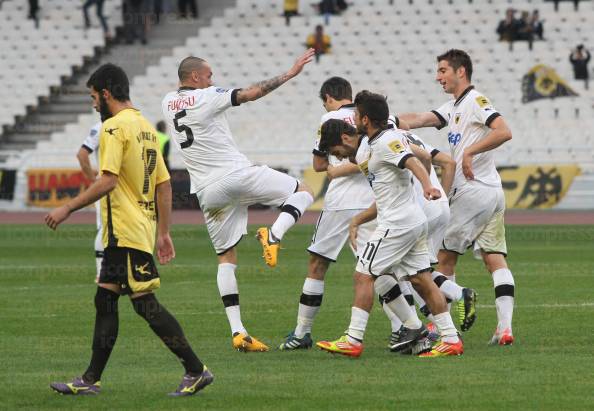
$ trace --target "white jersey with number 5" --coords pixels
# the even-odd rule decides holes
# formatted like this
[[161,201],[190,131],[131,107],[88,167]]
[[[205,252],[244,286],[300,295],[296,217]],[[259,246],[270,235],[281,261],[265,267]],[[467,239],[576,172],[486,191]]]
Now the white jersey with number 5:
[[[451,100],[432,112],[441,120],[441,127],[449,126],[448,140],[453,158],[456,162],[456,171],[452,189],[457,189],[467,184],[472,184],[472,181],[468,181],[463,174],[462,167],[463,153],[466,148],[485,138],[490,132],[489,125],[500,115],[493,107],[487,98],[471,86],[462,93],[457,100]],[[501,180],[495,166],[493,150],[474,155],[472,166],[474,180],[488,186],[501,187]]]
[[166,95],[162,102],[163,113],[174,141],[178,144],[191,180],[191,193],[196,193],[211,183],[216,181],[236,170],[253,165],[239,150],[232,136],[225,112],[229,107],[239,105],[236,98],[238,89],[228,90],[212,86],[204,89],[196,89],[188,87],[183,87]]

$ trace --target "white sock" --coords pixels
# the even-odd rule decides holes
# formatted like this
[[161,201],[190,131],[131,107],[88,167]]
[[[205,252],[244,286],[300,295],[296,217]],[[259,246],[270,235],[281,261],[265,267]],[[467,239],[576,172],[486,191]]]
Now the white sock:
[[507,269],[498,269],[492,273],[496,299],[495,301],[498,320],[498,330],[502,331],[512,327],[512,322],[514,302],[515,285],[513,276],[510,270],[506,268]]
[[401,328],[402,324],[400,320],[392,310],[380,299],[382,307],[382,308],[387,316],[391,323],[391,328],[392,332],[396,332],[397,331]]
[[363,340],[369,316],[368,312],[360,308],[356,307],[352,307],[351,320],[348,330],[347,334],[347,338],[350,343],[355,344],[360,344]]
[[103,257],[103,251],[100,252],[101,257],[98,257],[99,253],[98,255],[99,252],[96,251],[96,274],[95,283],[98,283],[99,281],[100,274],[102,263]]
[[299,338],[303,338],[306,333],[311,333],[312,325],[315,317],[321,305],[324,291],[324,281],[310,278],[306,278],[303,287],[298,310],[297,325],[294,333]]
[[459,301],[462,297],[462,290],[464,289],[457,284],[451,281],[444,275],[439,272],[435,271],[432,274],[432,278],[437,285],[444,296],[452,301]]
[[453,281],[451,282],[456,283],[456,277],[455,273],[451,275],[446,275],[444,274],[448,280]]
[[458,343],[459,339],[457,332],[452,320],[451,316],[449,312],[446,312],[434,315],[434,322],[440,334],[442,341],[448,343]]
[[276,239],[281,240],[287,230],[293,226],[301,216],[307,207],[309,207],[314,201],[312,195],[304,191],[298,191],[300,192],[293,193],[284,203],[281,208],[281,212],[271,228],[271,232]]
[[397,281],[391,275],[381,275],[374,281],[374,287],[377,294],[380,295],[384,302],[384,307],[388,307],[401,321],[406,328],[415,329],[421,328],[422,324],[417,315],[416,311],[409,305],[401,291]]
[[218,264],[217,281],[218,288],[222,299],[231,329],[232,334],[239,333],[248,334],[242,323],[241,318],[239,302],[238,286],[235,274],[236,265],[228,263]]

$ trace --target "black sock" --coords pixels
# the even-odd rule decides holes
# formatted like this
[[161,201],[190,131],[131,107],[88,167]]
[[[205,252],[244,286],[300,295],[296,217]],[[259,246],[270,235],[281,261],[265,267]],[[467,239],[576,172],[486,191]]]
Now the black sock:
[[202,373],[204,366],[193,351],[185,337],[181,327],[173,315],[170,314],[158,301],[153,293],[132,299],[132,303],[135,311],[148,322],[150,327],[161,339],[164,343],[181,361],[185,369],[186,373],[197,374]]
[[116,341],[118,333],[118,304],[119,294],[104,288],[98,286],[95,298],[96,316],[94,333],[92,347],[92,356],[90,364],[88,368],[83,375],[83,380],[88,383],[94,383],[100,379]]

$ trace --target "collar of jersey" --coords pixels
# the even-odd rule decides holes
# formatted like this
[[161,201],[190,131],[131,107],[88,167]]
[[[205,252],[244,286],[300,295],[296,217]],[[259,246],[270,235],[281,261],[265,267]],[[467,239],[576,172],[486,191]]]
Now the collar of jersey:
[[368,142],[370,143],[376,139],[384,132],[390,129],[394,129],[394,125],[392,124],[388,124],[388,125],[378,131],[368,138]]
[[350,104],[345,104],[339,107],[339,110],[345,108],[354,108],[355,106],[355,104],[353,103],[348,103]]
[[457,100],[455,101],[454,106],[457,106],[466,96],[474,87],[475,86],[471,85],[463,91],[463,93],[459,96]]
[[178,89],[178,93],[179,91],[190,90],[195,90],[198,88],[187,86],[182,86]]

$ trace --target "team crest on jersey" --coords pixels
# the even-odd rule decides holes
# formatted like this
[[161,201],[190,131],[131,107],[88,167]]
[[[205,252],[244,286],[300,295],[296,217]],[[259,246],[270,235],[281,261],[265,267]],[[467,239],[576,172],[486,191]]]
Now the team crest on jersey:
[[228,91],[227,89],[221,88],[216,88],[215,92],[216,91],[218,93],[224,93]]
[[368,160],[365,161],[359,164],[359,167],[362,173],[366,176],[368,176]]
[[458,124],[460,120],[461,116],[461,113],[456,113],[454,119],[455,124]]
[[480,108],[484,108],[491,105],[491,104],[487,98],[483,96],[478,96],[476,99],[476,101]]
[[399,154],[405,151],[405,149],[402,143],[398,140],[391,141],[393,142],[388,143],[388,146],[394,153]]

